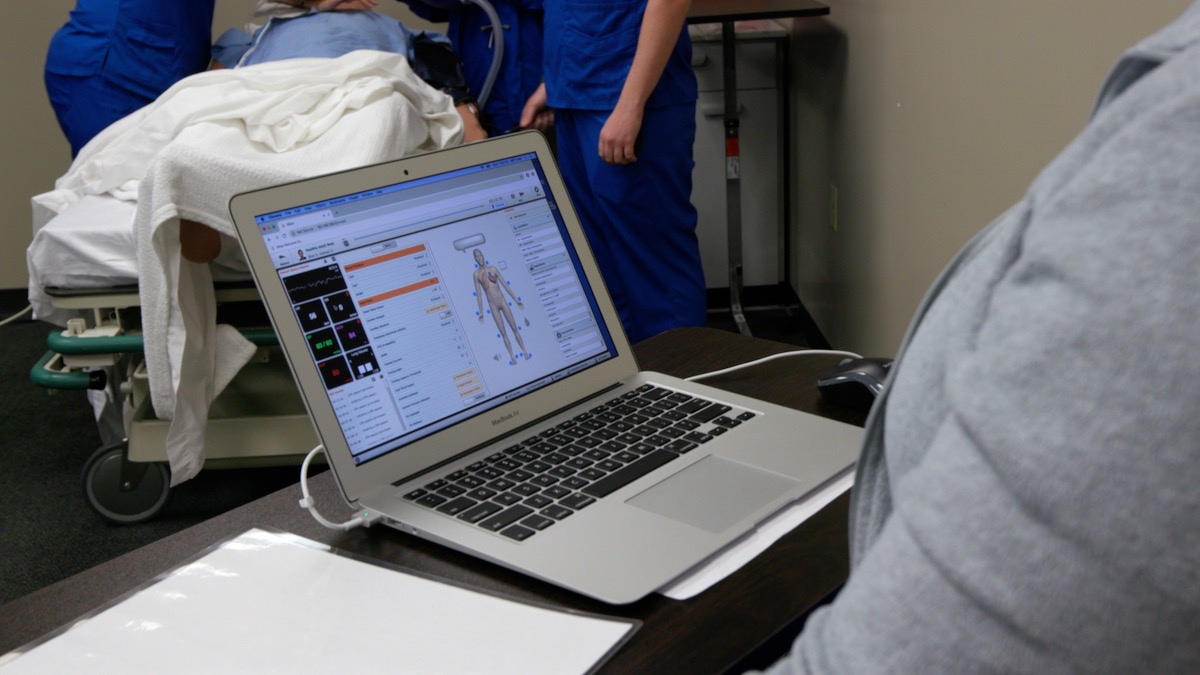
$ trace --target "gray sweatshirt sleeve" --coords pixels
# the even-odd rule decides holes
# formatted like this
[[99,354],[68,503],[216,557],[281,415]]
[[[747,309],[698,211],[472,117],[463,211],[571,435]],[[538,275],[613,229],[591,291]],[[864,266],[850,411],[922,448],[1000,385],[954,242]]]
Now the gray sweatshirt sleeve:
[[955,272],[918,326],[894,376],[882,444],[892,505],[836,602],[813,616],[788,658],[773,667],[774,673],[1105,672],[1200,672],[1200,49],[1191,48],[1127,88],[1035,182],[1024,202],[994,224],[995,235]]

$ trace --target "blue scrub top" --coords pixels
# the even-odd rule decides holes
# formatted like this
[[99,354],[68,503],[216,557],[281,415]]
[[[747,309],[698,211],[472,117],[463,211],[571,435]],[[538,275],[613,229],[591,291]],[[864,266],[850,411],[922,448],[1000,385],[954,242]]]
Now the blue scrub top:
[[[558,0],[546,4],[545,19],[544,69],[549,106],[555,108],[586,110],[611,110],[615,107],[635,54],[647,0]],[[697,83],[691,63],[691,41],[684,26],[658,84],[645,105],[648,109],[695,102],[697,98]]]
[[103,76],[111,85],[149,101],[183,77],[204,70],[208,65],[215,0],[78,0],[69,20],[53,37],[47,54],[46,71],[51,74],[78,77]]

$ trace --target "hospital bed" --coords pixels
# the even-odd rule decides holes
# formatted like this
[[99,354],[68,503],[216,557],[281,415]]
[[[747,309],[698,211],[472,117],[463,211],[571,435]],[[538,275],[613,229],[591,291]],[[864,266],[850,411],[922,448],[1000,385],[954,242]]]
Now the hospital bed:
[[[263,101],[263,78],[247,86],[243,70],[199,74],[176,85],[155,103],[110,127],[85,148],[54,191],[34,197],[34,237],[28,252],[30,300],[37,318],[62,326],[48,337],[48,353],[32,368],[31,379],[42,387],[88,390],[103,430],[118,427],[84,464],[83,489],[88,502],[102,518],[125,525],[153,518],[167,502],[171,487],[204,469],[297,463],[317,443],[310,422],[246,270],[228,220],[227,201],[236,192],[459,143],[462,126],[449,99],[418,100],[432,91],[391,54],[356,52],[321,64],[284,62],[262,65],[273,70],[267,80],[281,89],[316,86],[328,102],[282,115],[277,100]],[[181,217],[203,223],[220,232],[224,246],[218,259],[204,266],[179,261],[179,224]],[[210,343],[221,341],[241,349],[223,373],[220,348],[208,379],[191,388],[187,367],[202,352],[187,351],[198,334]],[[191,310],[212,300],[217,314],[188,319]],[[365,86],[380,86],[390,97],[360,96]],[[344,102],[359,98],[371,102],[356,109]],[[180,419],[201,421],[179,433]],[[146,137],[161,138],[147,148]]]
[[[30,269],[37,274],[37,314],[67,326],[49,333],[46,353],[31,369],[31,381],[48,389],[88,390],[92,397],[112,401],[113,413],[122,417],[123,437],[100,445],[83,464],[82,480],[85,499],[99,515],[113,523],[130,524],[152,519],[167,503],[171,488],[165,448],[169,422],[156,417],[150,398],[136,276],[127,275],[136,265],[132,232],[133,204],[110,197],[89,197],[42,229],[29,249]],[[204,448],[206,470],[294,464],[317,442],[306,412],[249,277],[237,270],[221,269],[214,287],[221,322],[234,324],[258,348],[250,363],[245,365],[210,406]]]

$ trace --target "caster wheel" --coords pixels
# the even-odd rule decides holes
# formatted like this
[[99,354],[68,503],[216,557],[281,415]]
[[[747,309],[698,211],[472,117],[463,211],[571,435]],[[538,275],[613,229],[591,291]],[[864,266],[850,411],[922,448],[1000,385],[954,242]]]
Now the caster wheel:
[[[127,463],[124,458],[126,445],[124,441],[102,447],[92,454],[84,466],[82,477],[84,493],[88,503],[102,518],[116,524],[134,524],[146,521],[156,516],[167,503],[170,493],[169,471],[163,463]],[[123,463],[128,465],[123,476]]]

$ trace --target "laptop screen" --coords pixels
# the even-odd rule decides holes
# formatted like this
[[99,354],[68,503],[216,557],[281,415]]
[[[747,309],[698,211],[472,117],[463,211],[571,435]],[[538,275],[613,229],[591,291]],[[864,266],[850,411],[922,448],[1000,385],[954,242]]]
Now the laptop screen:
[[614,357],[617,353],[535,152],[256,216],[256,223],[290,303],[356,465],[379,458],[421,438]]

